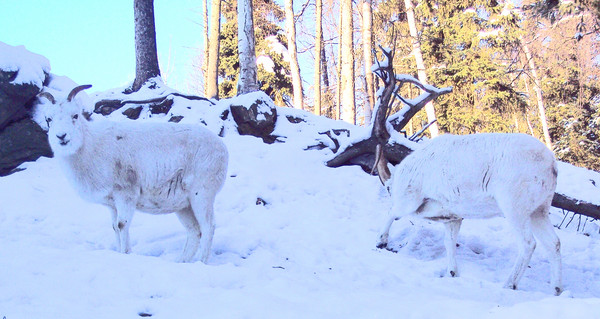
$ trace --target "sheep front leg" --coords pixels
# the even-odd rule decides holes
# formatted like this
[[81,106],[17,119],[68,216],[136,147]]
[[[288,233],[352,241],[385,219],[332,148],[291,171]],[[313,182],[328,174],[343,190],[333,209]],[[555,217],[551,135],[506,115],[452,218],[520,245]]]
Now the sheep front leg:
[[117,240],[118,240],[117,245],[119,252],[124,253],[130,253],[131,251],[129,235],[129,228],[135,209],[127,200],[117,200],[116,203],[116,221],[113,217],[113,228],[115,229]]
[[390,216],[386,222],[379,236],[379,240],[376,246],[377,248],[382,249],[387,248],[390,229],[394,221],[398,219],[397,217],[392,215],[390,210]]
[[111,206],[112,207],[109,207],[111,211],[112,225],[115,235],[116,251],[121,252],[121,247],[120,230],[118,227],[118,213],[115,207]]
[[458,219],[456,220],[451,220],[444,223],[445,227],[445,237],[444,241],[446,250],[447,260],[448,263],[447,270],[448,275],[452,277],[458,277],[458,269],[456,261],[456,247],[458,234],[462,223],[462,219]]

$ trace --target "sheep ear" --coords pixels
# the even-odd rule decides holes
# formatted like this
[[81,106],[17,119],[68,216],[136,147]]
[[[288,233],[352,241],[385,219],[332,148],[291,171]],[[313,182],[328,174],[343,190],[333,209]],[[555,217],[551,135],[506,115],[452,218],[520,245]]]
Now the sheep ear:
[[82,116],[88,121],[92,121],[92,117],[91,119],[92,113],[86,111],[82,111]]
[[49,100],[52,104],[55,104],[56,102],[54,97],[48,92],[42,92],[37,95],[38,97],[39,98],[44,97]]
[[69,94],[67,100],[69,102],[73,101],[72,100],[76,95],[76,94],[85,89],[91,88],[93,86],[91,85],[82,85],[75,87]]

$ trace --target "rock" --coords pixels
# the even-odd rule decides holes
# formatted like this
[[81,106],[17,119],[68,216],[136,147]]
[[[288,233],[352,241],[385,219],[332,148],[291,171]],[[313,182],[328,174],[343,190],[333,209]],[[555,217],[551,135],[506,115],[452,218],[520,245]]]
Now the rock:
[[6,71],[0,70],[0,131],[10,124],[9,123],[22,119],[28,116],[28,109],[25,107],[34,100],[36,96],[41,90],[41,88],[33,84],[15,84],[11,82],[17,77],[18,72]]
[[169,120],[168,122],[172,122],[177,123],[181,121],[184,117],[180,115],[176,115],[178,116],[172,116]]
[[267,95],[262,92],[254,92],[249,94],[251,94],[254,101],[249,105],[236,105],[232,104],[230,108],[233,118],[237,125],[238,133],[242,135],[250,135],[262,138],[264,142],[270,144],[274,142],[276,138],[270,134],[274,131],[277,115],[276,107],[271,99]]
[[101,114],[105,116],[109,115],[116,110],[122,107],[123,107],[123,103],[121,100],[115,99],[113,100],[104,100],[98,101],[95,105],[94,109],[94,113]]
[[143,108],[142,106],[138,106],[136,107],[132,107],[122,112],[122,114],[129,118],[134,120],[139,118],[140,115]]
[[48,142],[47,135],[39,125],[29,118],[12,123],[0,132],[0,176],[4,176],[9,174],[18,166],[22,163],[28,161],[35,161],[41,156],[52,157],[52,152]]
[[173,99],[165,98],[164,100],[149,104],[150,113],[153,114],[167,114],[171,108],[174,102]]

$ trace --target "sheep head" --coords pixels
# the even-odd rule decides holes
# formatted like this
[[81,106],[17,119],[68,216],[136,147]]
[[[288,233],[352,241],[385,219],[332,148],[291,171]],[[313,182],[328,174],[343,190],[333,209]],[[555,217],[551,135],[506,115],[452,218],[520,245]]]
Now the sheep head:
[[79,150],[83,143],[83,132],[86,120],[83,111],[83,107],[74,98],[80,91],[90,88],[92,85],[83,85],[75,87],[69,94],[67,98],[63,100],[57,100],[49,92],[42,92],[37,96],[47,98],[54,106],[49,108],[49,112],[46,112],[46,122],[48,125],[48,137],[50,145],[55,155],[62,156],[72,155]]

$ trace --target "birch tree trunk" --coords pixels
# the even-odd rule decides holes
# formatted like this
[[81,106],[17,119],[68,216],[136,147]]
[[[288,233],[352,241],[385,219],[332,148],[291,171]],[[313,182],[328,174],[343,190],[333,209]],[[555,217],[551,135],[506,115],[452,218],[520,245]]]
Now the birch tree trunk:
[[292,78],[293,94],[293,104],[295,108],[304,109],[303,94],[302,82],[300,74],[300,70],[298,62],[298,58],[296,42],[296,35],[295,18],[293,8],[293,0],[285,0],[286,29],[288,44],[288,51],[290,55],[290,68]]
[[540,80],[537,74],[535,62],[533,58],[527,45],[521,40],[522,44],[523,50],[526,56],[532,77],[534,82],[534,86],[533,88],[536,94],[540,121],[542,125],[543,132],[545,143],[550,150],[552,150],[552,144],[549,132],[543,99]]
[[314,112],[317,116],[321,115],[321,72],[322,71],[321,62],[323,47],[322,22],[322,0],[315,0],[316,9],[315,42],[315,64],[314,68],[315,72],[314,85]]
[[237,95],[245,94],[251,92],[258,91],[256,56],[255,51],[255,45],[252,0],[238,0],[238,44],[240,71],[238,80],[237,91]]
[[353,35],[353,27],[352,4],[352,0],[341,0],[341,30],[342,28],[341,40],[341,100],[340,98],[342,113],[342,120],[346,121],[352,124],[356,124],[355,90],[354,69]]
[[155,77],[160,77],[160,72],[157,55],[157,51],[153,0],[134,0],[134,13],[135,35],[136,69],[136,76],[131,88],[134,92],[139,90],[148,79]]
[[366,92],[368,97],[368,100],[364,107],[364,125],[367,126],[371,124],[372,110],[375,103],[374,80],[373,74],[371,68],[373,61],[372,53],[373,51],[372,22],[372,0],[364,0],[362,4],[363,14],[362,34],[363,50],[365,73]]
[[218,71],[219,59],[220,39],[219,41],[220,30],[221,0],[211,0],[210,26],[208,48],[208,62],[206,76],[205,94],[207,98],[219,99],[218,88]]
[[[409,26],[410,33],[412,40],[413,52],[416,62],[418,74],[418,78],[422,83],[427,84],[427,76],[425,71],[426,69],[424,63],[419,41],[417,28],[416,27],[416,22],[414,14],[414,8],[412,0],[404,0],[407,13],[407,18]],[[435,110],[432,102],[430,102],[425,106],[426,114],[427,112],[428,121],[431,122],[436,119]],[[435,137],[439,135],[439,130],[437,122],[432,124],[429,128],[430,133],[431,137]]]

